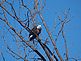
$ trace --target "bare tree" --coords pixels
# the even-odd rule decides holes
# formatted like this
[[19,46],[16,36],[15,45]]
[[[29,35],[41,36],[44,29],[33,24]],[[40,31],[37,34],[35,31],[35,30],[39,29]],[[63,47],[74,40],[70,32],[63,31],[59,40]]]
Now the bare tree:
[[[3,30],[2,29],[3,35],[1,35],[0,36],[2,36],[2,39],[4,43],[4,45],[6,48],[6,52],[11,56],[17,61],[21,60],[26,61],[32,61],[30,60],[36,61],[40,60],[41,61],[67,61],[72,58],[69,58],[68,55],[68,51],[67,42],[64,31],[64,26],[70,21],[69,18],[69,13],[68,15],[69,10],[66,11],[68,12],[64,12],[64,19],[61,18],[61,16],[58,16],[58,20],[56,20],[60,23],[56,23],[55,28],[55,30],[57,26],[61,26],[58,30],[58,32],[55,38],[52,37],[55,36],[51,34],[51,32],[47,26],[46,21],[43,16],[42,13],[43,15],[42,11],[46,4],[46,0],[9,0],[11,1],[7,0],[4,0],[0,1],[0,22],[4,24],[5,25],[1,25]],[[58,48],[57,47],[56,42],[58,39],[59,35],[61,35],[64,41],[65,51],[65,58],[63,58],[59,52]],[[39,38],[44,35],[42,34],[41,33],[40,37],[34,32],[31,30],[34,26],[39,25],[37,24],[41,24],[44,28],[42,28],[46,30],[45,32],[49,35],[47,36],[45,37],[47,38]],[[30,41],[28,37],[29,33],[31,33],[31,32],[35,34],[36,35],[36,39],[32,41]],[[7,60],[3,54],[5,53],[3,52],[1,52],[1,55],[3,59],[3,61],[6,61]],[[3,32],[4,28],[5,28],[7,33]],[[51,46],[53,47],[49,47],[49,45]]]

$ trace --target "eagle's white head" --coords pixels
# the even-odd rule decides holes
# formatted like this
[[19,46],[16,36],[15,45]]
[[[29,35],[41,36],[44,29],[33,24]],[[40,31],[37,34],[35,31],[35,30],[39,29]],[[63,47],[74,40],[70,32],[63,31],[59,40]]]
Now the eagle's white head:
[[41,29],[41,25],[39,25],[38,24],[37,29]]

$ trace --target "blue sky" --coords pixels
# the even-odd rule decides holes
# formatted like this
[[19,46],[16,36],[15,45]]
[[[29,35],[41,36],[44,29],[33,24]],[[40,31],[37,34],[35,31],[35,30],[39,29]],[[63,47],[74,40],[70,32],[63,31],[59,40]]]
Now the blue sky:
[[[45,14],[45,16],[44,16],[47,21],[48,19],[48,22],[47,23],[50,28],[53,26],[53,21],[58,17],[56,16],[61,15],[61,17],[63,12],[65,12],[63,11],[69,9],[70,7],[70,15],[71,15],[70,19],[71,21],[67,24],[66,24],[64,29],[66,38],[67,40],[68,49],[69,53],[69,57],[72,57],[81,58],[81,52],[80,54],[81,50],[81,43],[80,45],[81,41],[81,35],[80,37],[81,33],[81,0],[50,0],[46,1],[46,3],[45,12],[44,10]],[[59,40],[57,43],[59,46],[59,42],[58,44]]]
[[[81,35],[80,37],[81,33],[81,0],[46,0],[46,5],[42,13],[43,13],[44,19],[46,20],[47,26],[48,26],[50,31],[52,32],[51,29],[53,29],[54,24],[54,20],[57,20],[58,16],[59,15],[63,16],[63,12],[68,9],[70,8],[70,15],[71,15],[70,19],[71,21],[67,24],[65,25],[64,30],[67,42],[68,49],[69,55],[69,57],[81,58],[81,43],[80,45],[81,41]],[[63,57],[62,52],[63,54],[64,43],[61,38],[60,36],[57,42],[56,41],[57,47],[58,47],[61,54]],[[4,28],[1,28],[1,26],[5,26],[3,24],[5,23],[0,23],[0,30],[3,30],[1,31],[0,31],[0,35],[3,35],[6,34],[5,37],[7,34],[7,37],[5,39],[9,38],[9,36],[11,36],[8,31],[5,31],[8,29]],[[0,49],[1,51],[5,51],[4,54],[6,54],[6,55],[11,57],[11,58],[7,57],[5,58],[9,58],[9,60],[12,58],[12,57],[6,53],[5,49],[2,49],[6,47],[1,45],[5,44],[4,43],[2,40],[2,36],[0,38],[0,44],[1,42],[0,46],[1,44]],[[8,39],[9,44],[13,43],[11,41],[13,37],[12,38]],[[41,37],[45,37],[48,35],[46,34]],[[11,25],[14,25],[15,24],[15,27],[16,25],[15,22],[13,21],[15,23],[13,24]],[[44,28],[42,32],[45,32],[45,30]],[[12,48],[14,46],[14,42],[13,45],[11,45]],[[3,31],[4,33],[5,34],[2,33]],[[53,36],[54,38],[54,33]],[[9,19],[11,19],[10,17]],[[1,55],[0,57],[1,59]]]

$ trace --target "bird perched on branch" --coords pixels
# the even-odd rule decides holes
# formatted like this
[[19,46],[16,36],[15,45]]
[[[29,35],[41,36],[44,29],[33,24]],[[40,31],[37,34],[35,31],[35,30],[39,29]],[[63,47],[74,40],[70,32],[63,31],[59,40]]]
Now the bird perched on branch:
[[[35,34],[37,34],[39,36],[39,34],[41,33],[42,28],[41,28],[41,25],[35,26],[32,28],[32,30],[31,30],[32,32],[29,34],[29,38],[31,42],[33,40],[36,38],[36,35]],[[35,32],[33,33],[33,32]],[[36,33],[34,34],[34,33]]]

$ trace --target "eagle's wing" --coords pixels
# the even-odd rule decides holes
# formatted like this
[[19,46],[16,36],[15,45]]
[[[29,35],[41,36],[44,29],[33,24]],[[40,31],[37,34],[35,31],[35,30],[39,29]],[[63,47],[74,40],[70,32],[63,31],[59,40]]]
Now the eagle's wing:
[[29,35],[29,38],[32,34],[33,35],[35,34],[33,32],[37,33],[36,32],[37,27],[35,26],[34,26],[31,31]]

